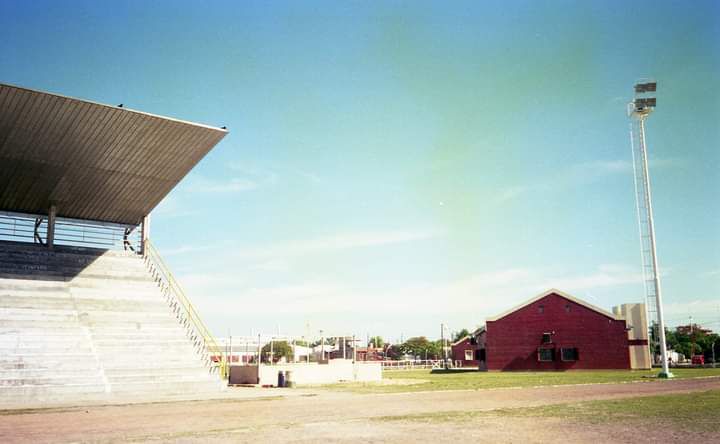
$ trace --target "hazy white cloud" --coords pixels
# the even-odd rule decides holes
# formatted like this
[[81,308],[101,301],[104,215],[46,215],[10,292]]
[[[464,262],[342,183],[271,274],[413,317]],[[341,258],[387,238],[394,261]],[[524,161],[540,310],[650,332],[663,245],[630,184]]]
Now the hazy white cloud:
[[165,219],[191,215],[197,212],[193,210],[187,205],[183,205],[181,200],[177,194],[171,194],[166,196],[156,208],[152,210],[152,215]]
[[231,170],[240,174],[244,177],[258,184],[267,185],[271,185],[276,183],[278,179],[278,174],[274,171],[256,166],[245,162],[231,162],[226,166]]
[[253,190],[258,188],[258,183],[246,178],[239,177],[235,177],[223,180],[214,180],[200,177],[196,177],[190,181],[183,187],[183,191],[195,193],[235,193]]
[[524,186],[512,186],[503,189],[496,195],[494,199],[495,203],[500,204],[514,199],[519,197],[525,193],[529,189]]
[[[536,270],[520,268],[506,269],[475,274],[453,281],[441,283],[419,283],[398,288],[373,289],[356,287],[332,280],[307,282],[290,285],[253,286],[249,283],[234,285],[232,291],[216,292],[214,297],[202,303],[209,312],[221,314],[229,310],[238,310],[246,315],[257,314],[286,314],[291,315],[341,313],[370,314],[380,309],[387,313],[394,313],[401,317],[442,314],[448,317],[471,314],[478,322],[502,312],[550,288],[558,288],[609,310],[608,304],[595,300],[590,291],[640,282],[640,277],[621,265],[603,265],[591,274],[548,277],[551,273],[545,270]],[[232,298],[225,298],[220,295],[233,294]]]
[[[290,258],[347,249],[379,246],[431,239],[442,235],[442,233],[434,230],[412,230],[402,231],[391,231],[344,233],[302,240],[293,240],[246,248],[240,248],[229,252],[234,260],[261,260],[265,267],[271,267],[277,269],[284,260]],[[162,251],[165,256],[204,251],[220,250],[227,252],[227,245],[182,245],[178,247]],[[256,264],[258,268],[262,264]]]
[[237,259],[280,259],[354,248],[378,246],[431,239],[441,234],[431,230],[422,230],[416,231],[410,230],[408,231],[394,231],[347,233],[302,240],[294,240],[263,246],[239,250],[232,256]]
[[[551,176],[547,177],[535,178],[532,186],[520,185],[513,185],[500,190],[493,199],[496,204],[501,204],[518,198],[532,191],[549,191],[569,188],[591,183],[609,175],[623,174],[632,175],[633,168],[632,160],[601,160],[579,163],[560,169]],[[663,169],[679,167],[686,164],[686,160],[679,158],[656,158],[650,160],[650,167]]]
[[714,324],[714,330],[720,330],[720,299],[694,299],[696,300],[677,302],[664,302],[663,306],[666,323],[670,325],[687,324],[691,315],[694,322],[701,324]]

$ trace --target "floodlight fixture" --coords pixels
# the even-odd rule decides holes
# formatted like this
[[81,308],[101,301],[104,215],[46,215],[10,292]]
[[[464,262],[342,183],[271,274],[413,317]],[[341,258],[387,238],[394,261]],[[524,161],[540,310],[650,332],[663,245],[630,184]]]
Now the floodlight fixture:
[[639,83],[634,86],[635,92],[638,93],[655,92],[656,90],[657,83],[655,82],[647,82],[645,83]]

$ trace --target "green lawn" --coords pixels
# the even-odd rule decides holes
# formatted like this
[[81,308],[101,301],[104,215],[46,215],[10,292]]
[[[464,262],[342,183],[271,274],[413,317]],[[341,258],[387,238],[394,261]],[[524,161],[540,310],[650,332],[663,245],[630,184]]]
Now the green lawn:
[[[384,383],[350,383],[327,386],[328,389],[345,390],[362,393],[380,393],[449,390],[472,390],[511,387],[527,387],[556,385],[610,383],[640,381],[654,381],[658,371],[626,371],[620,370],[594,371],[544,372],[461,372],[433,373],[429,370],[396,370],[383,372]],[[676,378],[687,378],[711,376],[720,376],[720,368],[706,368],[704,369],[673,369]]]
[[711,432],[720,432],[720,422],[717,415],[720,410],[720,391],[714,390],[704,392],[685,394],[662,395],[612,400],[592,401],[569,404],[559,404],[537,407],[502,409],[487,411],[469,411],[443,412],[413,415],[386,416],[376,419],[382,421],[456,422],[461,422],[485,416],[562,418],[582,422],[597,424],[620,423],[646,423],[652,425],[660,422],[677,427],[680,429],[691,428],[696,431]]

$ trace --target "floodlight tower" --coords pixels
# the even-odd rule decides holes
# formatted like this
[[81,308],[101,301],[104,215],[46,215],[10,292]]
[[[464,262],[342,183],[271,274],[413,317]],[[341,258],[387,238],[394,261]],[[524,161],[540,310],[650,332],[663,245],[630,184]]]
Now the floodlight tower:
[[636,194],[636,204],[640,235],[644,282],[646,293],[646,307],[651,333],[650,337],[653,345],[658,344],[661,352],[662,370],[658,377],[669,378],[673,376],[668,367],[665,330],[662,303],[660,279],[658,265],[651,195],[651,191],[645,131],[645,122],[656,106],[656,81],[646,80],[634,84],[634,100],[628,104],[628,114],[631,119],[631,142],[633,157],[634,178]]

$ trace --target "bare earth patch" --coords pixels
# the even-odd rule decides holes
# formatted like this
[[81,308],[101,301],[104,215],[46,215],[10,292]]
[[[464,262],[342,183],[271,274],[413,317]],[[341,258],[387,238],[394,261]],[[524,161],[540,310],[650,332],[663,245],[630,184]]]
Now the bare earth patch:
[[[587,385],[509,389],[366,394],[321,390],[303,390],[303,394],[316,396],[289,396],[282,399],[207,401],[111,406],[5,415],[0,416],[0,443],[27,442],[39,443],[48,442],[263,442],[463,442],[476,439],[494,442],[620,442],[687,441],[688,437],[708,438],[701,432],[695,432],[690,424],[668,424],[655,428],[652,423],[589,423],[569,417],[510,415],[498,409],[530,408],[596,400],[614,400],[663,395],[703,392],[720,389],[720,377],[643,383]],[[436,415],[444,412],[449,416],[444,421],[418,420],[408,415]],[[486,412],[465,418],[452,412]],[[291,393],[278,390],[272,394]],[[389,421],[382,417],[396,417]]]

